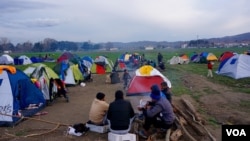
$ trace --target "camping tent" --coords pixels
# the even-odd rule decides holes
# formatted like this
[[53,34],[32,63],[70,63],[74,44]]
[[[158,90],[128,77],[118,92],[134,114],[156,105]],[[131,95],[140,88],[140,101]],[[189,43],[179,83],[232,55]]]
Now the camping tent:
[[94,61],[94,63],[91,68],[91,72],[93,73],[100,74],[105,74],[107,72],[111,72],[112,68],[113,65],[111,60],[109,60],[104,56],[97,56]]
[[89,56],[84,56],[81,60],[81,64],[86,67],[90,69],[92,66],[94,62],[94,60]]
[[30,60],[33,62],[31,63],[39,63],[44,62],[43,58],[39,57],[32,56],[31,58],[30,56]]
[[77,63],[81,60],[80,57],[75,54],[73,54],[70,52],[65,52],[62,54],[61,55],[57,60],[57,63],[59,63],[63,61],[67,61],[71,62],[75,64],[79,64]]
[[15,65],[22,65],[31,64],[32,62],[30,58],[24,55],[23,55],[19,56],[19,57],[14,59],[15,63]]
[[182,62],[180,61],[182,61],[180,57],[178,56],[174,56],[169,60],[169,64],[173,64],[171,65],[176,64],[182,64]]
[[198,53],[194,52],[190,55],[190,58],[191,62],[196,63],[198,63],[200,61],[200,57]]
[[212,53],[208,53],[206,59],[208,61],[218,61],[218,58]]
[[33,64],[25,69],[23,72],[31,78],[34,78],[39,82],[41,91],[43,92],[44,97],[46,100],[50,100],[52,99],[49,94],[49,82],[50,78],[57,79],[55,78],[59,78],[59,77],[52,69],[45,65],[40,63],[35,63],[37,64]]
[[41,91],[32,83],[30,79],[26,74],[12,66],[0,65],[0,108],[0,126],[12,126],[18,123],[23,118],[17,116],[21,114],[21,116],[29,117],[32,116],[42,109],[45,105],[45,100]]
[[183,63],[184,64],[188,64],[189,62],[189,58],[187,54],[182,54],[178,56],[181,58],[181,59]]
[[222,53],[219,58],[219,62],[225,61],[224,60],[229,58],[233,56],[234,54],[234,52],[230,51],[226,51]]
[[173,56],[169,61],[170,64],[188,64],[189,62],[189,58],[186,54],[182,54],[178,56]]
[[0,56],[0,64],[9,65],[10,64],[14,64],[14,60],[11,56],[7,54],[2,54],[4,55]]
[[128,53],[124,53],[123,55],[122,53],[116,61],[116,64],[114,69],[118,71],[123,71],[125,69],[130,70],[134,70],[138,69],[139,66],[141,61],[141,56],[137,53],[130,54]]
[[161,73],[156,69],[149,65],[144,65],[135,71],[135,74],[130,82],[126,93],[128,96],[144,94],[148,94],[152,91],[150,89],[153,84],[157,84],[160,88],[160,84],[165,81],[168,85],[171,89],[171,82]]
[[60,62],[62,63],[57,63],[53,69],[59,76],[60,79],[64,81],[65,84],[70,85],[75,85],[77,80],[78,83],[79,82],[83,80],[83,76],[78,66],[78,64],[74,64],[70,62],[64,61]]
[[218,70],[216,72],[217,74],[222,75],[228,76],[234,78],[234,79],[238,79],[243,78],[250,77],[250,57],[249,55],[241,54],[237,54],[231,57],[232,58],[227,59],[220,63]]
[[60,79],[64,81],[65,84],[71,84],[75,85],[76,84],[74,78],[73,72],[70,68],[70,66],[69,62],[65,61],[63,61],[61,62],[56,64],[53,69],[59,76]]

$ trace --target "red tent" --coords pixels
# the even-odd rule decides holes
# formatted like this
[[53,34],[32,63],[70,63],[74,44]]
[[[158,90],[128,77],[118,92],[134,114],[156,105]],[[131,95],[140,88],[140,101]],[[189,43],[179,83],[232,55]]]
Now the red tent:
[[126,96],[138,95],[143,94],[149,94],[151,91],[151,86],[155,84],[157,84],[160,88],[160,84],[165,81],[168,85],[171,89],[171,82],[162,74],[156,69],[149,65],[144,65],[135,71],[135,75],[132,79],[128,87]]
[[222,61],[231,57],[235,54],[234,53],[230,51],[225,51],[227,52],[222,53],[219,59],[220,62],[222,62]]

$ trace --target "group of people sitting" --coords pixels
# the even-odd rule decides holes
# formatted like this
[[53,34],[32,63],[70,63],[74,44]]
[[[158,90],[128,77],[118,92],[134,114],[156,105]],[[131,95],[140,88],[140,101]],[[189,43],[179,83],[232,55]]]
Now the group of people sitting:
[[104,125],[108,125],[111,133],[118,134],[127,134],[130,130],[133,122],[136,117],[143,116],[144,122],[143,129],[138,132],[140,136],[144,138],[148,138],[150,134],[150,130],[151,125],[154,125],[158,131],[166,130],[172,127],[173,123],[174,123],[175,117],[171,103],[171,93],[166,82],[161,83],[161,90],[156,84],[151,86],[151,92],[150,96],[152,101],[148,101],[146,105],[142,107],[138,107],[137,111],[141,111],[142,115],[137,116],[137,114],[135,113],[131,103],[128,100],[124,99],[124,95],[123,91],[119,90],[115,91],[115,100],[109,104],[105,100],[105,94],[101,92],[97,93],[95,98],[92,103],[89,114],[89,121],[93,124],[100,126]]

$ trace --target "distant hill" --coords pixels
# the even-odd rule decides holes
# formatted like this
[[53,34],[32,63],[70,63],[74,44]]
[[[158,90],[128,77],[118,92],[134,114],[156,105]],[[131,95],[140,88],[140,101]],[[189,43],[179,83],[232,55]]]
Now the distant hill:
[[235,42],[233,43],[241,42],[245,42],[250,43],[250,32],[247,33],[239,34],[238,35],[228,36],[217,38],[213,38],[207,39],[211,42],[218,43],[230,43]]
[[[142,48],[146,46],[151,46],[159,48],[164,47],[171,47],[175,48],[175,47],[179,48],[182,44],[187,43],[192,41],[181,41],[171,42],[163,41],[159,42],[153,41],[138,41],[136,42],[130,42],[126,43],[118,42],[111,42],[115,48],[116,47],[117,47],[121,49],[126,48]],[[231,36],[220,37],[214,38],[203,39],[199,39],[199,40],[203,40],[207,41],[211,44],[216,43],[249,43],[250,45],[250,32],[247,32],[249,33],[245,33]]]

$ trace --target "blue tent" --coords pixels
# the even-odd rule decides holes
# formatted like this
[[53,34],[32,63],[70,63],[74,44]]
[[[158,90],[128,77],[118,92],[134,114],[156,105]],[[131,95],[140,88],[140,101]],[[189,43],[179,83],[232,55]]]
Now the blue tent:
[[0,126],[12,126],[16,124],[20,121],[22,120],[22,118],[17,116],[31,117],[43,108],[45,107],[46,103],[45,98],[44,100],[43,94],[31,81],[29,77],[23,72],[19,70],[12,66],[0,65],[0,98],[1,96],[0,103]]
[[33,62],[31,63],[40,63],[45,61],[41,58],[39,57],[35,57],[33,56],[29,59]]

